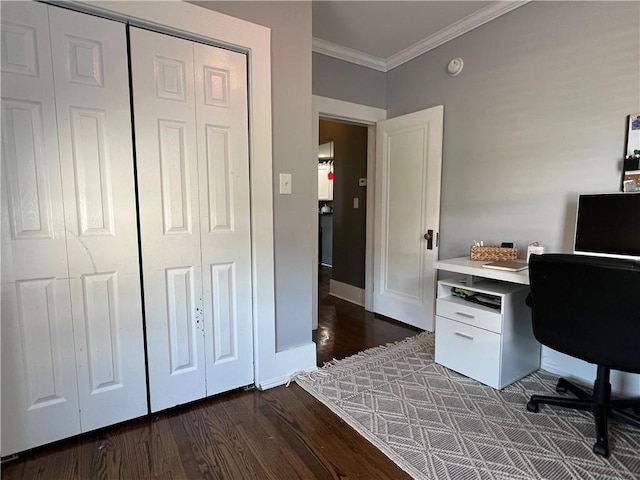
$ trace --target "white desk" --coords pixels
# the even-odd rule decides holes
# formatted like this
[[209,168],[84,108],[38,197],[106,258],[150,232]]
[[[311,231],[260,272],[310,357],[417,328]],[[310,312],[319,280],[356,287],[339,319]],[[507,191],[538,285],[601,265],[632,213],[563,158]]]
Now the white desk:
[[474,261],[469,259],[469,257],[459,257],[446,260],[441,260],[434,262],[435,269],[490,279],[503,281],[525,285],[529,285],[528,269],[517,272],[512,272],[487,268],[481,266],[492,261]]
[[[540,364],[540,345],[533,336],[530,310],[525,304],[525,298],[529,290],[528,270],[513,272],[483,268],[484,261],[472,261],[466,257],[433,262],[436,269],[463,274],[464,278],[442,279],[438,281],[436,305],[435,361],[448,368],[497,389],[501,389],[513,382],[538,369]],[[452,288],[460,288],[479,294],[483,294],[500,300],[499,308],[492,308],[467,301],[452,294]]]

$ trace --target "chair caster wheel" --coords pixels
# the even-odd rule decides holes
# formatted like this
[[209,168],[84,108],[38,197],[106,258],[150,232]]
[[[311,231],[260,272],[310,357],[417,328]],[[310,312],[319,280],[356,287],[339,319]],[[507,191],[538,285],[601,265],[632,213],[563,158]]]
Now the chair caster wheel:
[[539,407],[538,403],[533,401],[529,401],[526,407],[529,412],[538,413],[539,409]]
[[565,385],[560,381],[559,381],[555,388],[556,392],[562,394],[567,392],[567,389]]
[[603,457],[606,458],[609,456],[609,450],[607,446],[596,443],[593,447],[593,451],[594,453]]

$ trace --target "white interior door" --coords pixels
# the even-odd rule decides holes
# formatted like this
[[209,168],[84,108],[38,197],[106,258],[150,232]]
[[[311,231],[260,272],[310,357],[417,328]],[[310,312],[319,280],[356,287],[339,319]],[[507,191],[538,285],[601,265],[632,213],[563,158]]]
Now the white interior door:
[[131,28],[131,53],[141,239],[151,410],[157,411],[204,397],[206,393],[206,381],[202,303],[202,287],[199,200],[195,108],[193,42],[135,28]]
[[67,260],[57,132],[47,7],[43,4],[32,2],[2,2],[1,56],[2,84],[2,296],[1,301],[2,373],[2,456],[80,433],[80,425]]
[[433,264],[438,257],[437,239],[439,223],[443,125],[443,106],[437,106],[429,109],[379,122],[377,126],[376,171],[375,237],[374,244],[374,285],[373,306],[375,312],[426,330],[433,331],[436,275]]
[[194,44],[197,137],[203,289],[203,304],[206,364],[207,396],[253,383],[253,357],[250,222],[248,135],[247,60],[243,54],[201,44]]
[[87,431],[147,414],[147,403],[134,178],[126,34],[124,24],[50,6],[49,11],[65,214],[65,220],[76,350],[82,431]]

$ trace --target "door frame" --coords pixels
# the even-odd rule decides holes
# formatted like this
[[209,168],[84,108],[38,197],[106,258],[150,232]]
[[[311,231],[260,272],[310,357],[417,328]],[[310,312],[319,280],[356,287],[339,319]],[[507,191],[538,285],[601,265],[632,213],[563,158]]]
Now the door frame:
[[273,206],[273,182],[265,182],[264,178],[273,178],[272,149],[271,94],[271,32],[269,28],[201,7],[183,2],[165,2],[162,9],[154,8],[147,2],[109,1],[82,1],[72,3],[56,1],[50,3],[123,22],[154,31],[231,49],[246,54],[248,59],[249,97],[249,160],[250,164],[252,279],[253,288],[254,382],[261,389],[269,388],[285,383],[295,371],[316,369],[316,354],[313,342],[285,351],[276,352],[274,237]]
[[[387,118],[387,110],[379,108],[313,95],[312,100],[312,140],[313,166],[317,165],[318,158],[319,120],[323,119],[354,123],[366,126],[368,130],[367,153],[366,238],[365,249],[365,310],[372,311],[373,305],[373,256],[375,187],[376,139],[376,123]],[[316,247],[312,256],[312,285],[313,289],[312,312],[312,329],[317,329],[318,325],[318,250]],[[316,181],[314,187],[312,218],[318,217],[318,186]],[[313,221],[312,232],[312,238],[318,238],[318,223]]]

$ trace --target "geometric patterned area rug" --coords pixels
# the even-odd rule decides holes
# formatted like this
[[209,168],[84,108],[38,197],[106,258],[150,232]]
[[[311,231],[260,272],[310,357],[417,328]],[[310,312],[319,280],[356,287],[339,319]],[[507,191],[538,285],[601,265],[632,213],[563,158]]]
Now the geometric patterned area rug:
[[426,332],[397,343],[371,349],[340,361],[332,361],[319,370],[298,375],[295,380],[300,386],[323,403],[415,479],[528,479],[573,480],[596,479],[640,479],[640,429],[614,422],[609,423],[610,457],[606,459],[592,453],[595,431],[593,418],[590,413],[541,405],[539,413],[527,412],[526,404],[531,394],[555,395],[556,375],[540,370],[499,391],[450,370],[434,362],[434,333]]

